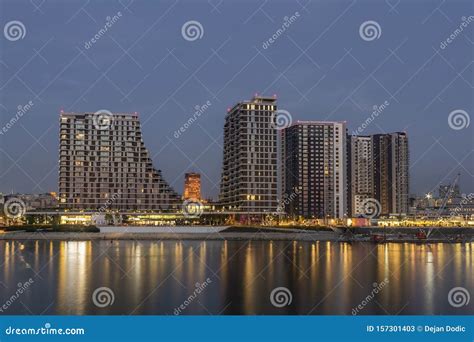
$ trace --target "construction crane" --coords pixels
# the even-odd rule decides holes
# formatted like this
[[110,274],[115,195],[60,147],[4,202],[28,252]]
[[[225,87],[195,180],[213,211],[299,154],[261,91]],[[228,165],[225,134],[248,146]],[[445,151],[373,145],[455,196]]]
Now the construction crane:
[[[447,204],[450,199],[452,199],[455,187],[459,180],[461,174],[459,173],[458,173],[453,181],[450,185],[437,212],[435,219],[439,219]],[[434,228],[435,227],[431,227],[426,235],[428,237],[430,236]],[[423,234],[425,233],[420,230],[418,238],[423,238]]]
[[439,206],[438,212],[436,217],[439,218],[446,206],[449,200],[451,199],[454,192],[454,189],[459,180],[460,176],[460,173],[458,173],[455,178],[453,182],[451,183],[449,188],[444,197],[440,207]]

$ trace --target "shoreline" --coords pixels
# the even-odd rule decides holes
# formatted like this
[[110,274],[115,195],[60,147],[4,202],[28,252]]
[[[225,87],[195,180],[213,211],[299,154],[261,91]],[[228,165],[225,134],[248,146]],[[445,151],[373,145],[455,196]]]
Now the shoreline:
[[[6,232],[0,234],[0,240],[9,241],[23,240],[64,241],[81,241],[102,240],[106,241],[123,240],[142,240],[149,241],[172,240],[199,240],[224,241],[228,240],[243,241],[269,241],[273,240],[313,242],[321,241],[324,242],[365,242],[374,243],[367,238],[351,238],[345,237],[333,232],[320,231],[292,232],[263,232],[259,231],[254,233],[248,232],[192,233],[101,233],[79,232]],[[411,236],[402,238],[396,237],[387,237],[387,240],[379,243],[465,243],[474,242],[474,237],[472,236],[466,236],[461,240],[456,240],[451,236],[429,238],[422,240],[418,240]]]

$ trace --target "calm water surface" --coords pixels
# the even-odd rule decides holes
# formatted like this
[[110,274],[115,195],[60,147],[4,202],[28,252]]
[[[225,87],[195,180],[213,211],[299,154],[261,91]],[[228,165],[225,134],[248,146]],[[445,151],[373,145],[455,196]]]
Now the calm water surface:
[[[315,314],[351,314],[360,303],[366,303],[358,314],[473,314],[474,289],[473,252],[474,244],[381,244],[321,242],[317,243],[286,241],[112,241],[0,241],[1,266],[0,271],[0,305],[9,304],[0,314],[174,314],[179,306],[181,314]],[[456,309],[448,303],[448,292],[455,287],[462,287],[470,291],[471,299],[469,304]],[[292,292],[292,300],[289,305],[279,308],[272,305],[270,295],[275,287],[286,287]],[[97,307],[92,300],[94,289],[107,286],[113,292],[114,302],[105,307]],[[20,284],[31,278],[35,281],[16,300],[9,300]],[[196,285],[205,283],[209,284],[196,293]],[[380,284],[376,294],[374,290],[374,283]],[[370,294],[372,299],[363,301]]]

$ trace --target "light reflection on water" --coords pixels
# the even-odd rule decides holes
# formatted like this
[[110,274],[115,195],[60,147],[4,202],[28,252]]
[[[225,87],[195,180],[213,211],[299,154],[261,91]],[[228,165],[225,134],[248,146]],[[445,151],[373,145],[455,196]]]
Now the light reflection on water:
[[[469,290],[474,298],[473,244],[435,244],[389,243],[385,244],[279,241],[98,241],[0,241],[0,255],[4,255],[0,272],[0,304],[5,303],[15,292],[19,283],[32,278],[35,283],[2,313],[5,314],[171,314],[192,295],[197,283],[202,284],[208,277],[212,282],[182,310],[182,314],[349,314],[374,289],[374,285],[388,279],[388,283],[358,314],[470,314],[474,312],[472,302],[460,308],[454,308],[449,305],[447,295],[451,288],[460,286]],[[291,289],[293,299],[291,304],[282,308],[273,307],[269,297],[273,288],[281,286]],[[92,294],[97,287],[109,287],[114,293],[116,301],[110,306],[101,309],[92,303]]]

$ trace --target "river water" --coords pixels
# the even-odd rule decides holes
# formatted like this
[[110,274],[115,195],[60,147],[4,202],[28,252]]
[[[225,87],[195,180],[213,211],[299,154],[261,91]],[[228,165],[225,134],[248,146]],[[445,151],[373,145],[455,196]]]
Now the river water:
[[0,241],[1,266],[0,271],[0,314],[54,314],[80,315],[93,314],[192,315],[225,314],[248,315],[263,314],[362,315],[473,314],[474,288],[474,243],[438,244],[390,243],[384,244],[323,242],[269,241],[96,241]]

